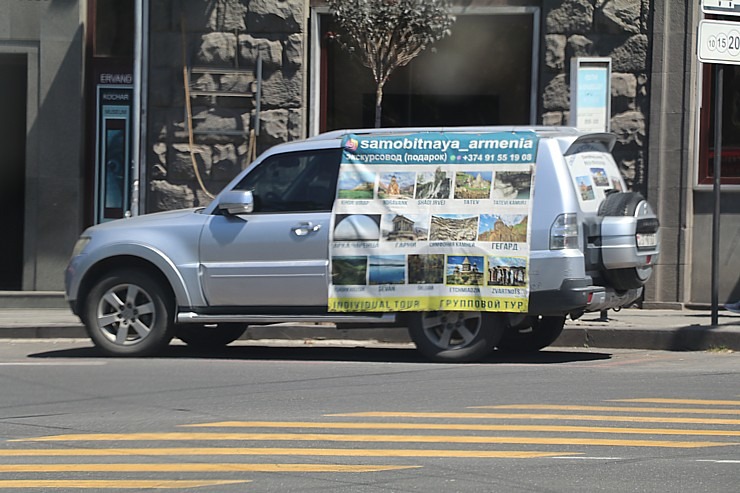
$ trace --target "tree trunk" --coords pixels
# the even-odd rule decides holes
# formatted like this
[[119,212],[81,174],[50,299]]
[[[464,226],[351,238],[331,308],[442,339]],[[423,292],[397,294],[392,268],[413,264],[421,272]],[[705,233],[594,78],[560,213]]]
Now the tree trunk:
[[375,117],[375,128],[380,128],[381,126],[382,103],[384,82],[378,82],[376,89],[376,94]]

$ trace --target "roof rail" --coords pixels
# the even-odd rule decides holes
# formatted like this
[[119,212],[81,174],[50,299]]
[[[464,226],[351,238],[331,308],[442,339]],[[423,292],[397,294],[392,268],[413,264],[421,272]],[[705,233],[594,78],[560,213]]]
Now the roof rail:
[[336,130],[323,133],[310,137],[306,140],[327,140],[338,139],[350,134],[359,135],[398,135],[414,133],[437,132],[475,133],[502,132],[516,132],[529,131],[544,134],[558,134],[577,135],[581,133],[573,127],[553,126],[526,126],[466,126],[444,127],[390,127],[350,129]]

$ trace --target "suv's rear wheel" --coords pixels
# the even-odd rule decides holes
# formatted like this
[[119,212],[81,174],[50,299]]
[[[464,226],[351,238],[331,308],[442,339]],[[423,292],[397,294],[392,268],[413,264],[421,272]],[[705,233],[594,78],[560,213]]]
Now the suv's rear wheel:
[[564,328],[565,320],[565,316],[527,316],[525,320],[515,325],[509,327],[504,333],[497,346],[499,351],[510,353],[525,353],[538,351],[552,344],[560,335]]
[[158,281],[145,272],[136,270],[122,270],[113,272],[98,280],[87,295],[83,315],[83,319],[88,333],[95,345],[105,353],[112,356],[147,356],[158,352],[168,345],[173,335],[173,311],[171,297]]
[[[640,206],[645,200],[641,194],[636,192],[624,192],[620,193],[612,193],[608,195],[598,208],[598,216],[636,216],[642,208]],[[652,271],[652,266],[648,266],[614,269],[605,269],[604,275],[611,285],[618,291],[624,291],[641,287],[647,282],[651,275]]]
[[411,314],[408,326],[409,334],[419,351],[427,357],[435,361],[446,362],[469,362],[482,359],[493,351],[505,328],[505,318],[502,314],[474,312],[441,312],[423,312]]
[[198,324],[182,324],[176,326],[176,337],[195,349],[217,349],[223,347],[240,338],[246,330],[247,326],[243,324],[235,324],[220,324],[216,325]]

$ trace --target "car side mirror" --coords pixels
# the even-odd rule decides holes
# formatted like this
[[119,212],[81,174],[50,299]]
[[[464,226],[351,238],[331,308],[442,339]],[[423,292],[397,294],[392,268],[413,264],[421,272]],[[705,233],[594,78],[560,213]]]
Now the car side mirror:
[[254,199],[252,191],[232,190],[224,193],[219,196],[217,206],[219,210],[229,215],[250,214],[254,209]]

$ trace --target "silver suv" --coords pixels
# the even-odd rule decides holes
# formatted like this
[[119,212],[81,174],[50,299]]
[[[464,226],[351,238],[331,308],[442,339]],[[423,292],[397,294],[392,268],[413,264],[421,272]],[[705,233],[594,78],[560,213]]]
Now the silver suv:
[[[111,356],[143,356],[158,353],[175,337],[192,346],[219,347],[238,339],[248,326],[290,322],[332,322],[343,328],[405,326],[418,349],[432,360],[461,362],[481,359],[492,352],[532,352],[550,345],[562,332],[567,315],[575,319],[585,313],[629,305],[639,299],[659,254],[658,219],[642,195],[628,191],[610,152],[616,139],[612,134],[583,134],[572,128],[542,127],[477,127],[444,129],[428,128],[337,131],[272,147],[232,181],[207,207],[158,213],[110,222],[89,228],[80,237],[65,274],[66,297],[74,313],[80,317],[96,347]],[[330,254],[333,213],[345,137],[349,136],[399,136],[426,133],[443,137],[493,132],[529,132],[538,139],[529,229],[528,302],[526,313],[459,311],[337,312],[329,310],[329,287],[332,276]],[[516,173],[500,189],[517,189]]]

